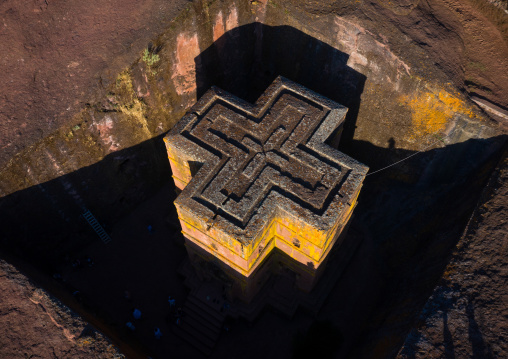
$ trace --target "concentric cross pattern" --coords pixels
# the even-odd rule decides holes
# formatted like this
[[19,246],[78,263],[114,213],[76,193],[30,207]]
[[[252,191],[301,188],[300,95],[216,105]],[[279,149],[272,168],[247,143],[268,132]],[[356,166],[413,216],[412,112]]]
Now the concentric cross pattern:
[[[298,222],[324,232],[336,228],[339,221],[356,198],[367,170],[365,166],[324,143],[330,136],[340,132],[347,109],[280,76],[267,90],[254,106],[214,87],[204,95],[193,108],[172,130],[165,139],[176,185],[183,190],[175,202],[182,222],[207,236],[222,238],[230,236],[243,245],[253,245],[261,240],[262,233],[275,217],[286,218],[286,222]],[[189,236],[197,240],[196,233],[187,232]]]
[[188,126],[181,134],[194,143],[199,143],[210,152],[216,152],[218,158],[213,177],[208,177],[201,190],[193,196],[195,200],[244,227],[262,201],[270,191],[274,190],[316,213],[321,213],[327,199],[332,197],[334,189],[339,189],[342,181],[351,171],[347,168],[341,169],[340,164],[328,160],[306,143],[324,118],[322,109],[292,94],[282,92],[277,97],[270,111],[264,114],[260,120],[234,112],[227,104],[220,101],[206,111],[202,117]]

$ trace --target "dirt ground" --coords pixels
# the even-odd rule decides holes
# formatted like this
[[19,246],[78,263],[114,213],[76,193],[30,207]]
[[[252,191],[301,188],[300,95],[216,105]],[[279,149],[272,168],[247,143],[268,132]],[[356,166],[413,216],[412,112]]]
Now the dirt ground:
[[159,34],[189,1],[185,0],[166,1],[162,0],[118,0],[108,1],[94,0],[85,2],[76,0],[9,0],[0,2],[0,52],[2,56],[0,63],[0,168],[16,153],[43,138],[61,126],[90,101],[92,96],[107,86],[117,73],[132,63],[153,38]]
[[379,1],[380,6],[386,9],[385,13],[396,26],[405,34],[415,41],[426,51],[437,67],[444,71],[455,85],[472,95],[477,95],[505,108],[508,108],[508,75],[505,71],[508,67],[508,15],[504,11],[485,1],[475,0],[405,0],[403,1]]
[[123,357],[115,346],[114,346],[101,334],[38,286],[33,283],[15,268],[4,261],[0,259],[0,324],[0,357],[5,358],[111,358],[119,358]]
[[508,159],[506,156],[493,176],[472,218],[455,254],[438,285],[422,311],[416,328],[410,332],[399,354],[399,359],[414,358],[504,358],[508,352],[508,330],[506,325],[508,318],[508,211],[507,205],[508,191]]

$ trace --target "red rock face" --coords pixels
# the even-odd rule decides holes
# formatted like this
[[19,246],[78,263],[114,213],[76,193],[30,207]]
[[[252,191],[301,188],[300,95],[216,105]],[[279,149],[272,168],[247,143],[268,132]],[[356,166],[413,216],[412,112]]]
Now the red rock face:
[[180,95],[190,95],[196,93],[196,73],[195,58],[198,56],[200,52],[197,34],[191,34],[181,33],[177,39],[176,60],[174,65],[172,78],[174,81],[176,92]]
[[214,42],[216,41],[223,35],[227,32],[239,26],[238,15],[237,8],[233,6],[229,9],[229,13],[225,21],[223,15],[222,10],[217,14],[213,28],[213,38]]
[[0,168],[14,154],[44,137],[69,121],[72,116],[81,109],[98,87],[106,86],[120,70],[133,62],[152,38],[162,30],[167,23],[186,2],[182,1],[145,0],[81,1],[10,1],[0,3],[0,51],[3,55],[0,65]]

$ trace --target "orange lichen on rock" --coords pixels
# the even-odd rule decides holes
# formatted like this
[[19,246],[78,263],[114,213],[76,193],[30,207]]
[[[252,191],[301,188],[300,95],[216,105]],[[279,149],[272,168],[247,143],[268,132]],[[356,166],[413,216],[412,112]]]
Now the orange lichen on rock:
[[414,141],[442,132],[455,114],[462,114],[471,117],[475,116],[470,107],[462,100],[456,96],[442,89],[435,92],[427,90],[422,91],[417,95],[402,96],[400,102],[410,107],[412,114],[412,119],[413,133],[410,139]]

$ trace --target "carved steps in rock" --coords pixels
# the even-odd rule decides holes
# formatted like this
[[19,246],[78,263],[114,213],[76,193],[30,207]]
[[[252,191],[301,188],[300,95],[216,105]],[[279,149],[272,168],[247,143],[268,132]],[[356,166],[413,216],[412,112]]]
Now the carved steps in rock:
[[185,306],[188,309],[190,309],[200,315],[208,321],[216,326],[222,326],[223,321],[224,323],[225,316],[213,308],[204,301],[197,297],[191,294],[187,299]]
[[273,290],[270,291],[269,299],[269,303],[272,307],[280,312],[289,318],[293,316],[298,306],[298,295],[295,295],[296,288],[294,288],[294,283],[291,279],[284,276],[278,276],[277,280],[273,287]]
[[195,332],[192,332],[192,329],[188,327],[183,327],[175,324],[173,327],[173,332],[178,336],[190,344],[190,345],[204,354],[208,356],[212,353],[213,347],[208,345],[204,343],[197,337]]
[[88,223],[96,233],[102,241],[106,244],[110,242],[111,238],[93,215],[89,210],[86,210],[82,215]]
[[173,325],[173,332],[206,355],[210,355],[220,335],[225,316],[218,312],[204,301],[192,294],[190,294],[182,309],[184,314],[179,324]]

